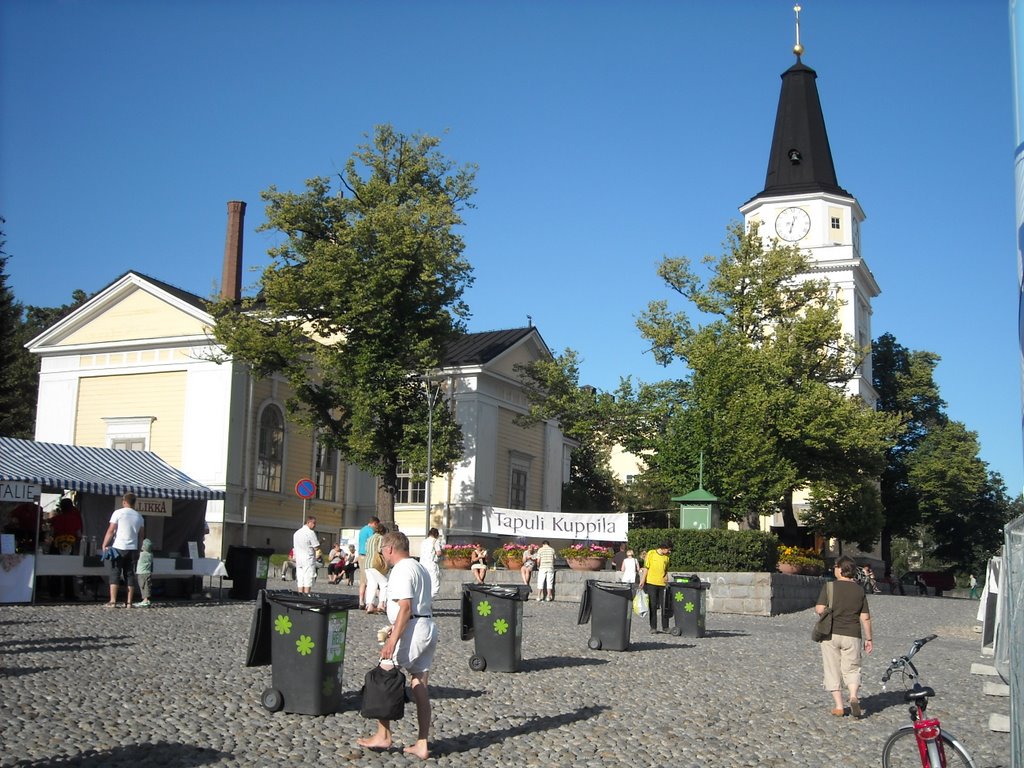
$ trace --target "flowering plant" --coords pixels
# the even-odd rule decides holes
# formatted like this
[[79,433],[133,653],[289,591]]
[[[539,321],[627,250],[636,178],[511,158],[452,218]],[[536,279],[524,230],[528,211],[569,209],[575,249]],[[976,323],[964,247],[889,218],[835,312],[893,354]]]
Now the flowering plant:
[[510,542],[494,550],[492,554],[497,563],[506,564],[508,559],[520,560],[524,560],[524,552],[528,549],[527,545]]
[[821,556],[813,549],[793,546],[779,545],[778,550],[778,562],[798,566],[824,568],[824,562]]
[[599,545],[587,543],[578,543],[562,549],[558,554],[565,559],[594,558],[610,559],[613,553],[612,549]]
[[470,559],[473,551],[477,548],[477,544],[458,543],[460,544],[446,544],[442,546],[441,551],[442,557],[453,559]]

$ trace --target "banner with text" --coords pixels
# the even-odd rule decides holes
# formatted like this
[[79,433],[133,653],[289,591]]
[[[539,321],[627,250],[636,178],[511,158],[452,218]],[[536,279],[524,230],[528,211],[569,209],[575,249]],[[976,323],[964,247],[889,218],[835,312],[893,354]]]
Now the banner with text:
[[483,509],[481,532],[515,537],[607,541],[627,541],[628,515],[624,513],[560,513],[491,507]]

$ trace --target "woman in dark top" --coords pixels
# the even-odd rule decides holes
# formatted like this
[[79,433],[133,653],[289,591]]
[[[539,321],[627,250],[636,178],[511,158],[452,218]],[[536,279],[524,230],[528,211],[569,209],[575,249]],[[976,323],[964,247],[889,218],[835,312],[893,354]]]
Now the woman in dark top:
[[[861,646],[869,655],[873,648],[873,638],[867,598],[862,588],[855,580],[858,568],[854,560],[846,555],[836,560],[835,569],[836,580],[833,586],[833,624],[831,637],[821,643],[824,674],[824,688],[832,694],[834,705],[830,714],[841,717],[845,714],[841,684],[845,684],[849,694],[851,715],[859,718],[862,714],[858,693],[860,682],[861,658]],[[815,609],[819,616],[825,611],[828,603],[827,588],[826,584],[819,595]]]

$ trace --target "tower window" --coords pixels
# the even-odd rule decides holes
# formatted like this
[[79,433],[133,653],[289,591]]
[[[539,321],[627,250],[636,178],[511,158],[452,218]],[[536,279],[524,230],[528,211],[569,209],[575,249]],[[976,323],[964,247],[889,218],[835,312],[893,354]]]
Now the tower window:
[[831,219],[831,228],[837,230],[841,228],[841,223],[839,217],[834,217],[834,215]]

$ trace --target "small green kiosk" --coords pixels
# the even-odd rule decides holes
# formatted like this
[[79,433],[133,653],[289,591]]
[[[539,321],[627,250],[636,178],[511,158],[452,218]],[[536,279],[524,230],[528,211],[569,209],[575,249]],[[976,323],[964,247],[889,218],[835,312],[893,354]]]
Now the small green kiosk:
[[679,525],[680,529],[701,530],[706,530],[719,527],[720,521],[718,498],[704,489],[701,484],[698,488],[682,496],[672,497],[671,501],[678,502],[680,506]]

